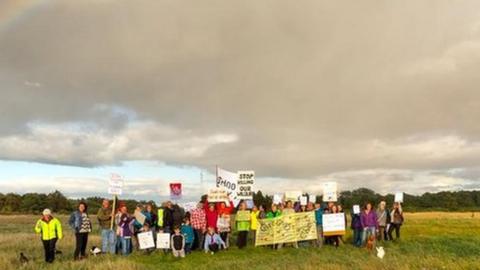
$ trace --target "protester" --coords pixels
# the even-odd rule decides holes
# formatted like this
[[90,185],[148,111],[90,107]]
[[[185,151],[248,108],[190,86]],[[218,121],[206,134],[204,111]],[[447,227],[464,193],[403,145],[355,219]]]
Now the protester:
[[208,231],[205,237],[204,248],[205,253],[211,252],[212,255],[217,252],[219,251],[220,247],[222,247],[225,249],[227,248],[225,243],[218,234],[215,233],[215,228],[213,227],[208,227]]
[[217,225],[218,213],[216,209],[215,210],[215,205],[212,203],[208,204],[208,200],[206,206],[205,204],[206,209],[206,213],[207,227],[213,227],[217,232]]
[[[133,227],[134,229],[132,237],[132,244],[131,248],[133,249],[134,248],[138,250],[140,249],[139,241],[138,238],[138,234],[144,231],[144,225],[146,221],[147,223],[147,218],[145,215],[144,207],[142,204],[138,204],[135,209],[134,213],[133,222]],[[136,218],[138,214],[144,215],[145,219],[144,223],[140,223],[142,222]]]
[[360,214],[355,214],[352,210],[351,219],[351,228],[353,231],[353,245],[357,247],[361,247],[362,245],[362,236],[363,228],[362,226]]
[[223,214],[219,215],[219,216],[217,220],[217,230],[220,236],[224,242],[225,242],[227,247],[229,247],[229,235],[231,231],[230,219],[230,215],[225,212]]
[[[240,249],[244,248],[247,244],[248,237],[248,233],[250,229],[250,221],[248,220],[237,220],[236,223],[236,228],[238,232],[237,239],[237,247]],[[247,211],[247,206],[245,201],[242,201],[239,206],[239,211]]]
[[362,245],[365,245],[367,240],[371,234],[375,236],[378,229],[378,225],[376,213],[372,208],[372,207],[371,203],[367,203],[365,207],[363,212],[361,214],[361,222],[363,230],[362,241]]
[[260,211],[258,210],[257,206],[254,205],[252,209],[250,217],[250,221],[251,223],[250,228],[252,232],[253,237],[252,240],[254,246],[255,244],[256,232],[258,228],[258,223],[259,215]]
[[395,230],[396,236],[396,240],[400,239],[400,228],[404,221],[403,213],[402,208],[400,203],[396,202],[395,202],[393,208],[391,212],[391,225],[389,231],[389,237],[392,241],[393,239],[393,230]]
[[169,201],[167,201],[164,206],[163,209],[163,229],[164,233],[169,233],[173,232],[171,231],[173,227],[174,222],[173,215],[173,207],[171,202]]
[[184,216],[184,211],[182,210],[178,204],[176,204],[172,206],[172,213],[173,227],[181,227],[185,214]]
[[148,203],[146,206],[145,217],[146,215],[146,222],[149,227],[151,232],[152,232],[154,240],[154,243],[156,243],[157,232],[158,228],[158,216],[154,211],[152,203]]
[[101,231],[102,245],[102,253],[106,253],[115,254],[116,244],[116,238],[115,233],[113,229],[112,222],[112,210],[110,206],[109,200],[103,199],[102,206],[99,210],[97,214],[97,219],[98,219]]
[[86,251],[88,240],[88,236],[92,229],[92,225],[89,217],[87,213],[88,208],[86,202],[80,202],[78,205],[77,210],[71,214],[69,221],[69,226],[73,229],[75,233],[76,243],[76,247],[74,253],[74,259],[77,260],[84,259],[86,256]]
[[194,245],[193,244],[194,249],[201,249],[203,246],[204,237],[206,230],[206,214],[204,208],[204,206],[202,202],[197,203],[197,208],[191,211],[191,224],[194,230],[195,234]]
[[320,203],[315,203],[315,217],[316,223],[317,235],[316,246],[320,248],[323,246],[323,240],[324,242],[323,233],[323,210]]
[[193,229],[190,223],[190,219],[189,218],[185,218],[181,228],[181,233],[184,235],[185,239],[185,253],[188,254],[191,252],[192,248],[195,238],[195,234]]
[[[286,205],[282,212],[282,215],[290,215],[295,213],[295,211],[293,207],[293,202],[289,200],[289,201],[286,202]],[[298,248],[298,242],[294,241],[296,242],[292,242],[292,244],[294,248]],[[277,248],[280,249],[282,248],[284,244],[283,243],[279,243],[281,244],[278,244]]]
[[41,234],[41,238],[44,249],[45,257],[45,262],[49,263],[53,263],[55,259],[56,245],[57,240],[63,238],[62,227],[60,222],[57,218],[53,217],[50,209],[44,209],[41,218],[37,222],[34,229],[37,234]]
[[258,219],[265,219],[267,215],[266,211],[266,207],[264,205],[260,205],[259,208]]
[[123,255],[127,255],[131,253],[132,249],[132,237],[134,233],[134,219],[128,214],[127,207],[123,204],[120,208],[120,216],[118,226],[118,233],[120,237],[121,247],[121,252]]
[[[326,243],[334,246],[337,248],[339,247],[340,241],[340,235],[331,235],[326,237]],[[338,207],[336,205],[332,205],[330,209],[329,214],[335,214],[339,213]]]
[[185,256],[185,238],[183,234],[181,233],[181,229],[175,225],[173,233],[171,237],[171,246],[172,252],[174,257],[179,257],[184,258]]
[[381,201],[378,208],[376,212],[377,218],[378,228],[378,236],[379,240],[384,241],[385,239],[385,231],[387,223],[388,210],[386,208],[386,203],[385,201]]
[[277,205],[273,203],[272,204],[270,210],[266,215],[267,220],[268,219],[272,219],[281,215],[282,214],[280,210],[277,209]]

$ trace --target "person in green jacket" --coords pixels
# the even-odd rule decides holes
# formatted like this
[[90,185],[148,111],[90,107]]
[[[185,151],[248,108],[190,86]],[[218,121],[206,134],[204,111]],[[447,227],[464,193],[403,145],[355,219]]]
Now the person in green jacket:
[[45,209],[42,214],[42,218],[38,220],[36,224],[34,229],[37,234],[41,234],[41,239],[43,244],[45,255],[45,261],[48,263],[53,263],[55,256],[55,252],[56,248],[55,248],[57,240],[63,238],[62,227],[60,221],[56,218],[53,217],[50,209]]
[[[250,211],[247,210],[246,201],[242,201],[239,206],[239,210],[237,213],[236,223],[236,227],[238,232],[237,241],[237,246],[240,250],[241,249],[246,246],[248,237],[248,233],[250,229]],[[240,218],[240,216],[238,212],[240,212],[243,211],[248,212],[242,216],[246,218]]]
[[276,204],[272,203],[270,210],[266,215],[267,220],[268,219],[272,219],[281,215],[281,211],[279,210],[278,209]]
[[115,232],[112,225],[112,210],[109,200],[104,199],[102,203],[102,207],[98,210],[97,217],[101,229],[102,247],[102,253],[108,252],[111,254],[115,254],[116,248],[116,237]]

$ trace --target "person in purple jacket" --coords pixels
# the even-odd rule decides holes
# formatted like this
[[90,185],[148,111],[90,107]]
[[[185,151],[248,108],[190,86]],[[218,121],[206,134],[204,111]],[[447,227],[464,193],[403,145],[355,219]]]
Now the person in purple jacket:
[[127,207],[124,205],[120,207],[120,211],[121,213],[118,226],[118,233],[120,237],[122,250],[122,255],[126,255],[130,254],[132,250],[131,246],[132,244],[131,239],[134,232],[134,230],[133,225],[134,221],[133,217],[130,216],[127,211]]
[[376,233],[378,229],[378,224],[376,212],[372,209],[372,205],[371,203],[367,203],[364,210],[361,214],[360,221],[361,219],[361,223],[363,230],[362,245],[365,245],[366,241],[372,233],[375,238]]

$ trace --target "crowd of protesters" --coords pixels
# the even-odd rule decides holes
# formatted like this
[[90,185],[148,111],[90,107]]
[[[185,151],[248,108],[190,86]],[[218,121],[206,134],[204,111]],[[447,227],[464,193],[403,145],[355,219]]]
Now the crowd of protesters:
[[[248,245],[250,236],[251,245],[255,245],[255,236],[261,220],[274,218],[299,212],[314,212],[317,232],[317,239],[290,243],[282,243],[270,246],[278,250],[289,244],[295,248],[311,246],[320,248],[324,245],[331,245],[338,247],[345,242],[342,234],[325,236],[323,232],[323,215],[343,213],[343,206],[332,202],[324,203],[312,202],[302,205],[298,202],[288,201],[267,206],[261,205],[248,207],[246,201],[241,201],[235,210],[233,202],[223,202],[209,203],[208,199],[198,203],[195,209],[186,211],[178,205],[169,201],[164,203],[156,210],[153,204],[138,205],[132,214],[124,203],[120,202],[114,212],[111,207],[109,200],[104,200],[96,216],[99,225],[102,242],[101,247],[101,253],[129,255],[132,251],[140,249],[138,238],[139,233],[152,231],[155,242],[157,233],[167,233],[171,235],[170,242],[170,251],[164,249],[165,253],[170,252],[176,257],[184,257],[194,250],[200,250],[212,254],[229,248],[232,244],[232,232],[236,233],[236,245],[240,250]],[[377,241],[389,241],[394,240],[393,231],[396,239],[400,239],[400,228],[404,221],[401,203],[395,203],[389,210],[385,201],[381,201],[375,210],[371,203],[367,203],[360,209],[351,211],[352,244],[357,247],[365,246],[368,239],[372,236]],[[73,255],[75,260],[81,260],[87,257],[88,238],[93,228],[86,203],[80,202],[76,210],[71,214],[68,223],[75,235],[75,249]],[[63,237],[61,222],[53,216],[49,209],[45,209],[41,218],[36,224],[35,231],[41,235],[45,253],[45,261],[51,263],[55,258],[57,241]],[[250,220],[233,220],[232,215],[239,210],[250,210]],[[136,217],[139,212],[145,218],[139,221]],[[153,252],[156,248],[146,250],[146,252]],[[347,224],[347,219],[345,214],[345,224]]]

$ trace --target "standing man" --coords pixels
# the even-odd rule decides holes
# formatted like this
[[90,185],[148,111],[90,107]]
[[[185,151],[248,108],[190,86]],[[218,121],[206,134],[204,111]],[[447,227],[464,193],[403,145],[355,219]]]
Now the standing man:
[[109,200],[103,199],[102,206],[99,210],[97,216],[99,223],[101,231],[102,243],[102,253],[106,253],[115,254],[116,245],[115,240],[116,242],[115,230],[111,227],[112,215],[112,210],[110,207]]
[[204,236],[206,232],[206,214],[204,208],[203,202],[199,202],[196,209],[192,210],[191,213],[191,226],[193,227],[195,235],[194,241],[196,241],[197,245],[194,245],[195,248],[202,249],[203,246]]

